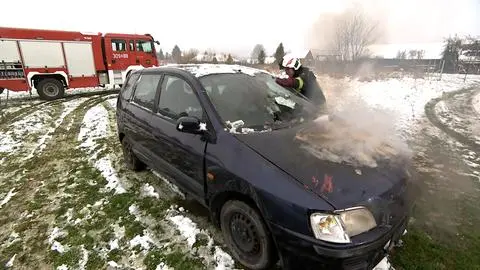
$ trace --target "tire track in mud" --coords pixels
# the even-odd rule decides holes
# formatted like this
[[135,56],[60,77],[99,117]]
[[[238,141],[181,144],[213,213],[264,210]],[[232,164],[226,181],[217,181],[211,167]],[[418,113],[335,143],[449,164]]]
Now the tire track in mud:
[[17,100],[6,107],[1,107],[2,111],[16,106],[31,105],[15,112],[2,114],[0,116],[0,130],[5,125],[16,120],[24,117],[34,111],[40,108],[43,108],[50,105],[56,105],[63,102],[84,97],[105,96],[111,94],[118,94],[118,90],[107,90],[101,91],[80,93],[68,95],[61,99],[50,101],[43,101],[38,97],[32,98],[28,98]]
[[[55,218],[54,214],[56,198],[61,193],[61,189],[65,182],[60,179],[67,179],[72,170],[63,170],[62,163],[70,163],[69,156],[62,152],[62,141],[77,139],[68,137],[68,133],[61,125],[54,130],[51,138],[43,152],[33,157],[27,162],[22,162],[20,157],[12,156],[8,167],[4,167],[0,174],[4,180],[2,184],[11,183],[16,186],[15,192],[17,193],[4,208],[0,210],[1,214],[0,221],[0,265],[16,254],[16,262],[27,268],[51,268],[44,253],[50,248],[46,245],[47,231]],[[89,98],[64,118],[65,123],[69,118],[78,119],[80,113],[87,108],[101,102],[106,98],[102,96]],[[61,104],[64,100],[54,101]],[[52,124],[56,118],[51,118]],[[75,97],[67,100],[79,99]]]
[[441,239],[443,243],[453,244],[458,243],[458,239],[473,233],[480,233],[476,225],[480,220],[480,206],[478,202],[480,198],[480,150],[480,143],[475,139],[471,128],[480,117],[474,111],[471,101],[475,94],[479,92],[478,88],[467,88],[448,93],[444,93],[441,97],[430,100],[425,106],[425,114],[432,126],[426,125],[415,140],[416,150],[420,152],[415,161],[419,176],[422,193],[420,197],[418,212],[416,216],[420,219],[420,224],[425,225],[430,234],[436,239]]
[[[480,151],[480,144],[476,140],[472,138],[471,134],[464,134],[455,130],[451,128],[440,119],[435,111],[435,108],[439,102],[443,101],[447,101],[455,98],[460,95],[468,94],[468,100],[467,104],[463,103],[459,106],[454,107],[462,114],[466,114],[476,118],[476,113],[471,102],[473,98],[480,90],[473,88],[468,88],[452,92],[446,93],[441,97],[436,98],[429,101],[425,106],[425,113],[430,122],[435,126],[445,133],[459,142],[470,147],[475,151]],[[460,105],[459,102],[455,103],[452,102],[452,104]],[[454,113],[456,111],[451,111]]]

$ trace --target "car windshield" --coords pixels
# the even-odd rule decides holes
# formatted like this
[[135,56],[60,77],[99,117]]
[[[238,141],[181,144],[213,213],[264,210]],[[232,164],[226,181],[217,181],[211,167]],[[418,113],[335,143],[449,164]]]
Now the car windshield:
[[316,116],[316,110],[314,106],[306,101],[302,98],[289,90],[277,84],[274,77],[265,73],[258,73],[253,76],[241,73],[234,74],[217,74],[209,75],[199,78],[220,117],[223,122],[231,131],[238,132],[250,132],[284,128],[303,122]]

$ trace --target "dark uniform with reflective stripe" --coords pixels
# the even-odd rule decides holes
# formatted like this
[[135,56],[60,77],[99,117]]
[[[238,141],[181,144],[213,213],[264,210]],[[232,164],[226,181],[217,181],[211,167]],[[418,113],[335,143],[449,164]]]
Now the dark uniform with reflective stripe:
[[303,95],[307,98],[313,103],[317,105],[321,105],[325,104],[326,100],[322,90],[320,86],[317,81],[317,79],[313,72],[309,69],[305,67],[300,67],[295,73],[294,77],[290,77],[285,79],[278,78],[276,79],[277,83],[285,87],[292,88]]

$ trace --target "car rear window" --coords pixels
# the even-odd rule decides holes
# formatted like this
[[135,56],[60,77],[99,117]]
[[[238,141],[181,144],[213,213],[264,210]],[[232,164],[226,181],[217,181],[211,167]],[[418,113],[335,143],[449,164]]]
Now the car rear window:
[[153,110],[155,97],[158,85],[160,81],[162,75],[158,74],[142,74],[135,88],[135,94],[134,92],[133,102],[149,110]]
[[124,100],[126,100],[130,99],[133,90],[133,86],[137,80],[139,76],[139,73],[134,73],[129,76],[125,85],[122,91],[121,96]]

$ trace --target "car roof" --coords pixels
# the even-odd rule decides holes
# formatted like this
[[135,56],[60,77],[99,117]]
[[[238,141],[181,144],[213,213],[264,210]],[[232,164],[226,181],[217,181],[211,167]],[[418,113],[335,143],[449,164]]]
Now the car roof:
[[154,67],[146,68],[143,70],[152,71],[185,71],[193,75],[198,78],[210,75],[217,74],[245,74],[253,76],[258,73],[263,73],[271,75],[271,74],[264,70],[259,69],[240,65],[218,64],[169,64],[158,67]]

